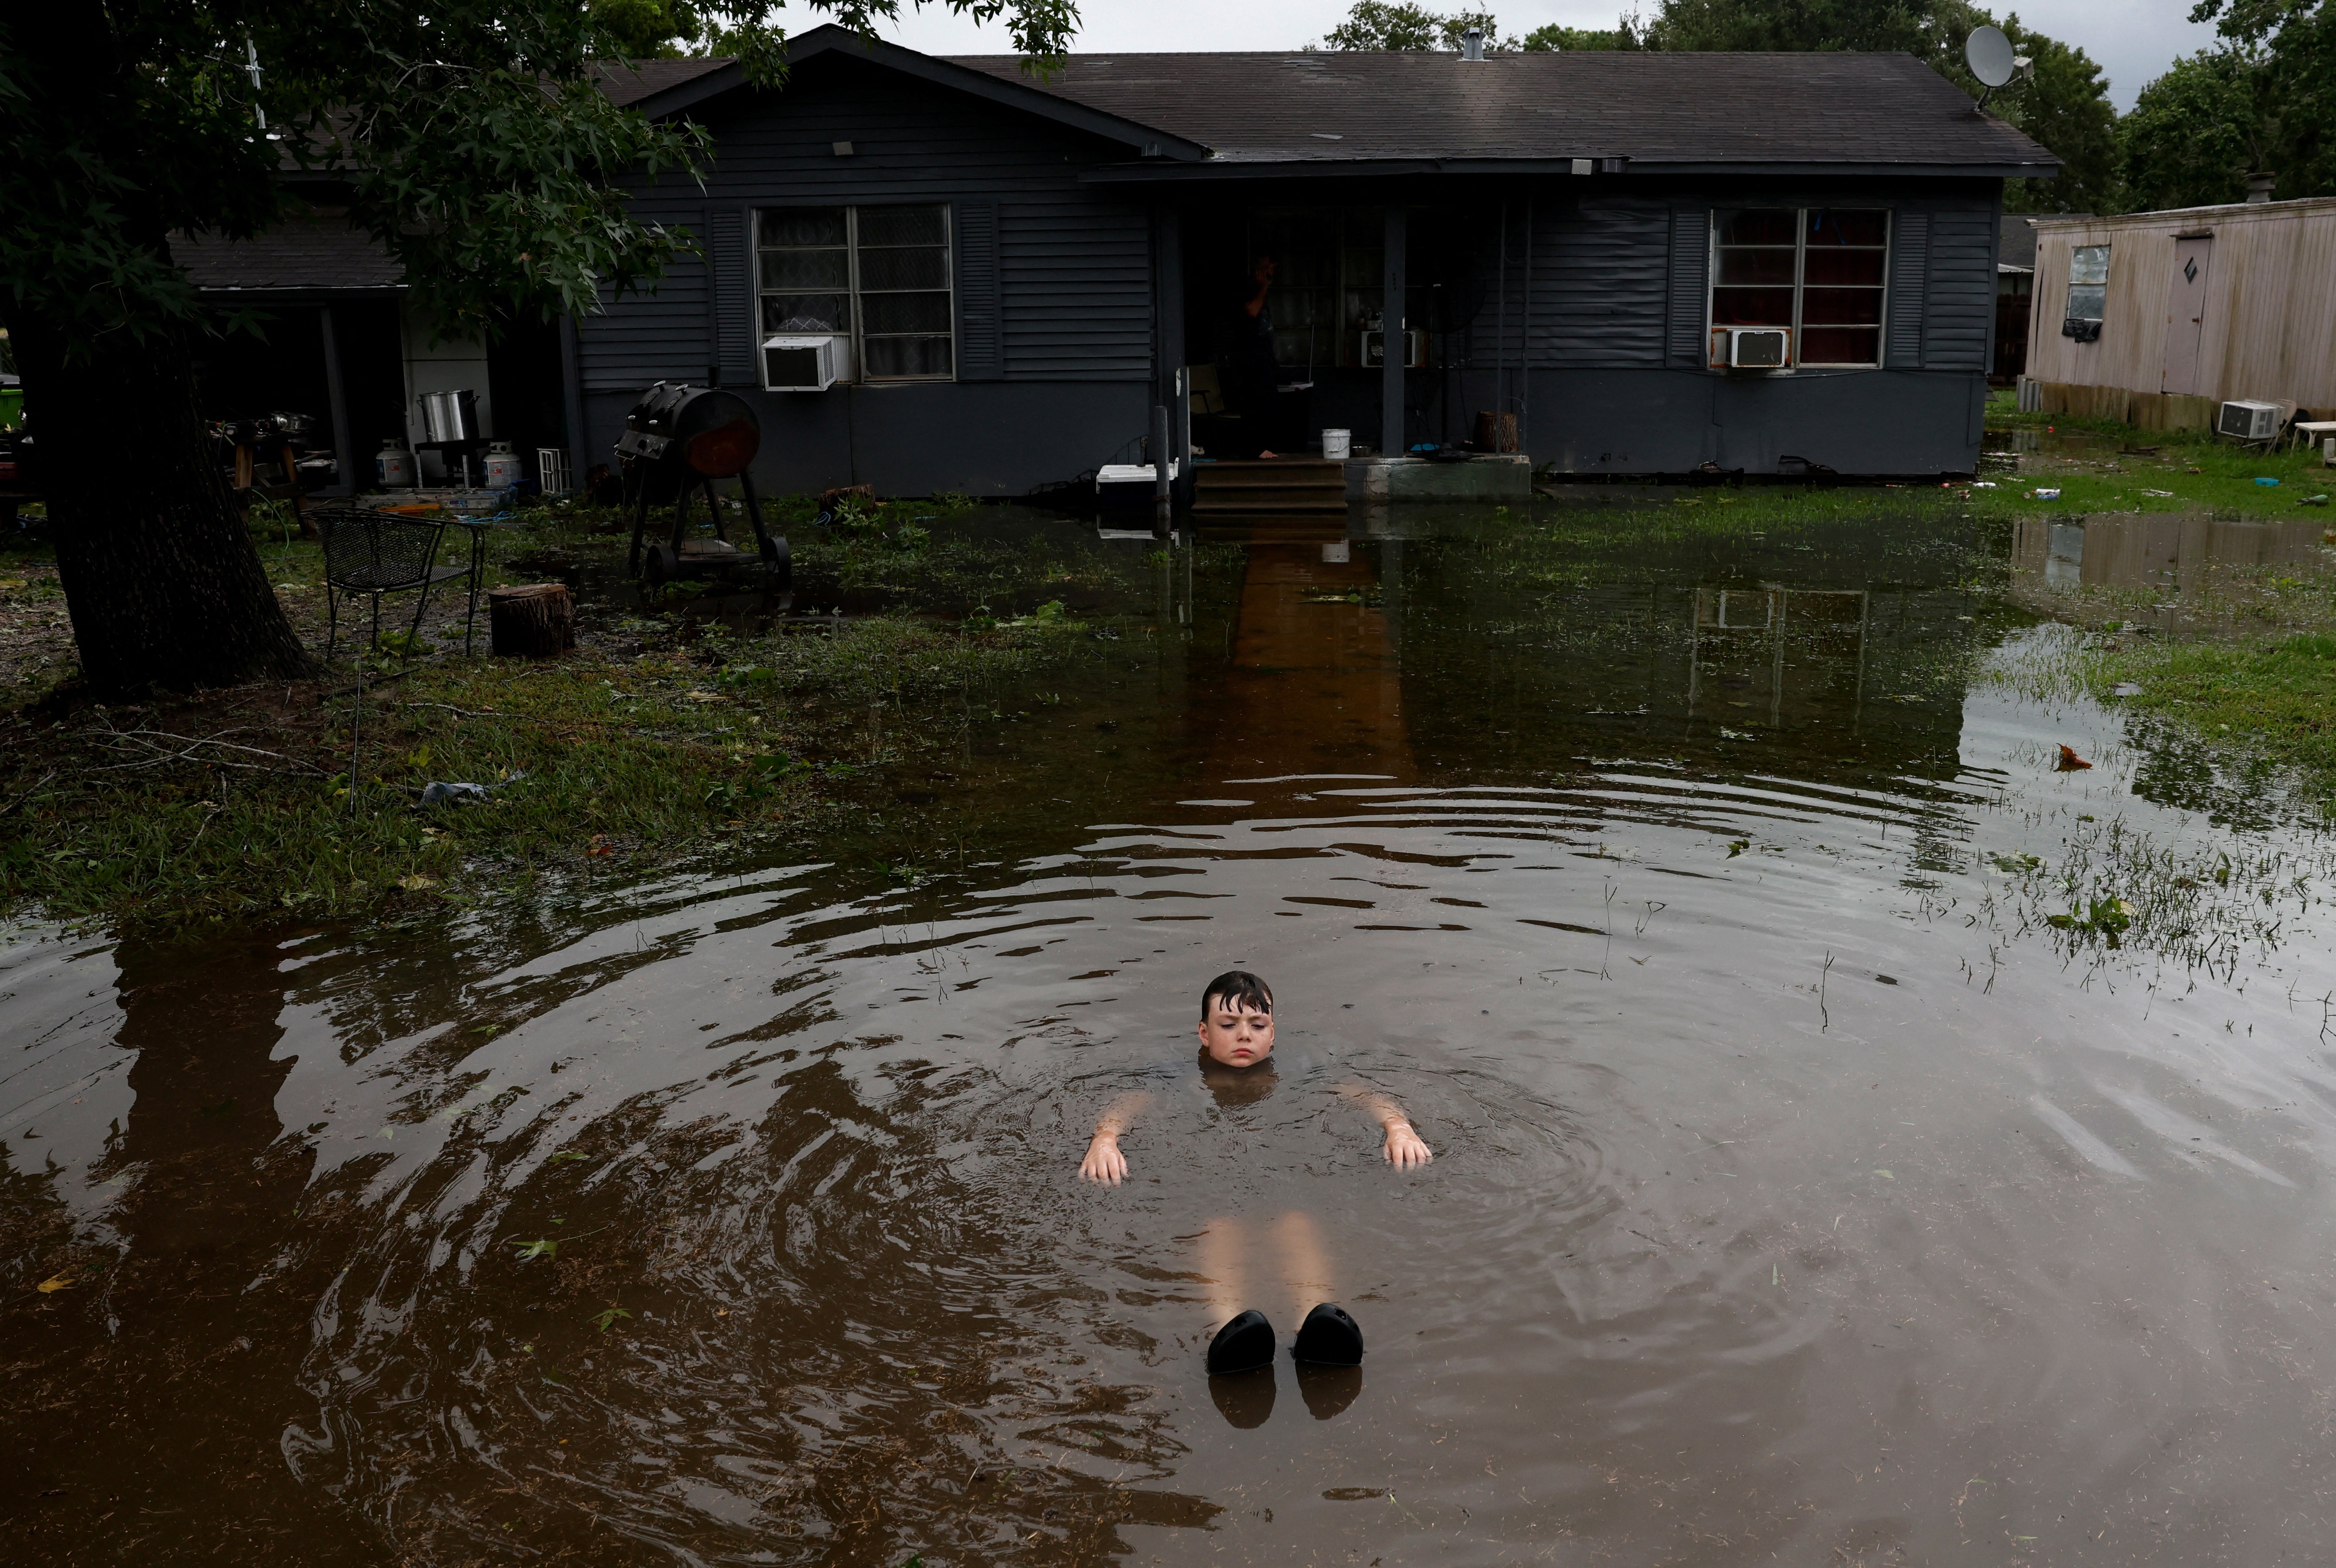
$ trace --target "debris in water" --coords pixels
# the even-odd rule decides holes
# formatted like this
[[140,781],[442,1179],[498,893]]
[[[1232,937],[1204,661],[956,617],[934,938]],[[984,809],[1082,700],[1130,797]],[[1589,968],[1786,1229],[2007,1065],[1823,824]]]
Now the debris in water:
[[2112,689],[2112,695],[2120,697],[2129,697],[2143,695],[2143,687],[2136,682],[2118,682]]
[[52,1277],[37,1285],[36,1290],[42,1293],[54,1293],[68,1287],[74,1282],[74,1278],[63,1275]]
[[2078,755],[2069,745],[2063,744],[2059,746],[2059,755],[2055,771],[2075,771],[2091,768],[2095,765]]

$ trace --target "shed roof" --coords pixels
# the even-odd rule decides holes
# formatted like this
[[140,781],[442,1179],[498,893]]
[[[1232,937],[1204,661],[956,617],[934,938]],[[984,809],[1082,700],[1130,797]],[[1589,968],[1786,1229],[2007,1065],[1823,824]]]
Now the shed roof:
[[957,56],[953,63],[998,77],[1029,83],[1054,95],[1208,146],[1215,161],[1321,164],[1394,161],[1533,161],[1583,157],[1627,157],[1640,170],[1715,169],[1742,166],[1958,168],[1975,172],[2049,173],[2059,162],[2049,151],[1990,112],[1922,62],[1904,53],[1691,53],[1582,51],[1500,54],[1473,63],[1448,53],[1297,52],[1073,55],[1053,80],[1027,78],[1014,56]]
[[235,241],[214,237],[198,238],[182,233],[171,236],[172,254],[199,290],[208,293],[317,293],[393,290],[403,287],[403,270],[371,234],[351,226],[345,213],[320,211],[286,219],[249,240]]

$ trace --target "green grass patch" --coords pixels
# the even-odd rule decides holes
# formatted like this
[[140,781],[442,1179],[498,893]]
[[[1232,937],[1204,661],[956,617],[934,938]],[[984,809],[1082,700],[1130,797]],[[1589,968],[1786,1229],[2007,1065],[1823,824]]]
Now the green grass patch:
[[[2080,656],[2083,682],[2094,696],[2181,726],[2199,735],[2302,771],[2321,796],[2336,794],[2336,635],[2306,632],[2266,644],[2241,642],[2130,643],[2096,648]],[[2120,683],[2140,687],[2139,695],[2114,696]]]
[[[434,657],[371,657],[360,723],[347,621],[336,667],[317,681],[101,706],[70,684],[22,683],[0,720],[0,908],[15,916],[170,925],[289,911],[306,918],[456,906],[554,879],[678,861],[718,844],[726,857],[793,843],[823,853],[860,838],[871,865],[883,851],[868,826],[897,803],[896,783],[922,755],[964,749],[1021,710],[1030,680],[1104,651],[1111,610],[1127,603],[1144,563],[1096,551],[1073,525],[1036,518],[983,530],[920,502],[872,508],[842,527],[820,531],[784,516],[796,552],[798,602],[850,606],[850,618],[822,629],[757,619],[749,632],[696,613],[594,604],[595,632],[574,655],[540,663],[463,657],[441,624],[423,631]],[[560,562],[619,574],[629,519],[580,507],[546,510],[489,537],[492,579],[531,581]],[[254,536],[297,625],[321,631],[321,560],[317,548],[263,519]],[[476,803],[422,805],[432,781],[484,785]],[[9,594],[54,598],[52,578]]]

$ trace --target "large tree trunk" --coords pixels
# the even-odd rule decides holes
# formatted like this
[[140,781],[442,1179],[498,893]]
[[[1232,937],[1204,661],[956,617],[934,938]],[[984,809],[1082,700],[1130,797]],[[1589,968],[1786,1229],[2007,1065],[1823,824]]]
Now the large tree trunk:
[[110,693],[214,687],[309,674],[312,667],[281,609],[211,450],[200,413],[187,340],[176,331],[133,343],[125,332],[71,346],[44,321],[13,319],[8,324],[38,452],[37,484],[48,508],[60,571],[84,677],[94,688]]

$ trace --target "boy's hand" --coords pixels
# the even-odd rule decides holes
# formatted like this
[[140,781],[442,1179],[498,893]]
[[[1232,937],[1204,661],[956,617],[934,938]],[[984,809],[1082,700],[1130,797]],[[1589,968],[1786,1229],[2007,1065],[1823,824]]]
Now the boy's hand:
[[1384,1154],[1388,1163],[1398,1169],[1407,1169],[1426,1164],[1434,1158],[1433,1153],[1407,1122],[1398,1119],[1388,1122],[1386,1126]]
[[1127,1164],[1119,1148],[1116,1135],[1098,1133],[1091,1141],[1080,1168],[1082,1179],[1105,1184],[1118,1185],[1126,1174]]

